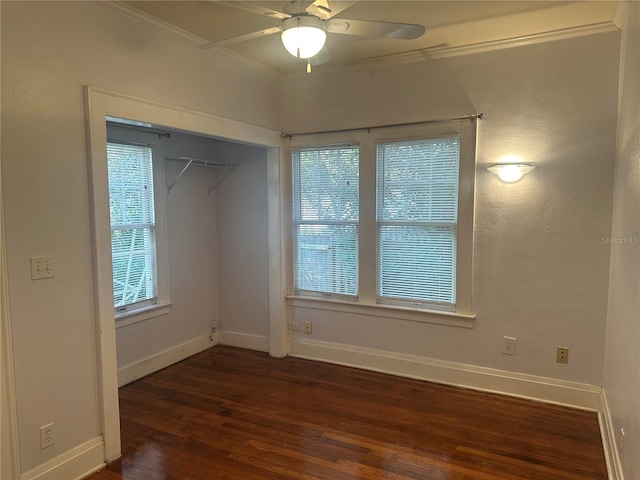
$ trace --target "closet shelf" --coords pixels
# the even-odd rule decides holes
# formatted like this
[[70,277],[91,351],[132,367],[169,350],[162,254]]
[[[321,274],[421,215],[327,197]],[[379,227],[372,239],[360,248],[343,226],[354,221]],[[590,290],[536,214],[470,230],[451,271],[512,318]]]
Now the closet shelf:
[[172,187],[176,184],[185,172],[193,165],[202,167],[218,169],[226,171],[218,181],[209,189],[209,193],[215,189],[228,174],[231,171],[238,167],[224,163],[207,160],[180,156],[182,157],[166,157],[164,160],[185,163],[185,165],[177,176],[168,186],[168,190],[171,191]]

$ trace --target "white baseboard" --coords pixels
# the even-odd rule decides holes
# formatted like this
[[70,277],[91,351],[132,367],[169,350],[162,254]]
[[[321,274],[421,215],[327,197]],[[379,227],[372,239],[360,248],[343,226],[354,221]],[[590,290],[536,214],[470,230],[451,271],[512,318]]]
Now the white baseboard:
[[551,403],[597,411],[601,409],[601,387],[592,385],[471,365],[379,350],[314,340],[295,338],[291,338],[290,351],[291,356],[348,366],[400,376],[484,391],[498,393]]
[[203,351],[219,343],[218,332],[204,334],[190,341],[176,346],[130,365],[123,367],[118,370],[118,386],[120,387],[178,362]]
[[219,331],[219,344],[247,349],[264,352],[269,352],[269,338],[265,336],[225,331]]
[[79,480],[85,478],[96,471],[105,466],[105,454],[102,436],[98,436],[32,469],[21,475],[21,480],[59,480],[63,479],[74,480]]
[[599,414],[600,427],[602,438],[604,452],[607,465],[609,480],[624,480],[624,476],[621,461],[616,442],[616,435],[604,388],[601,393],[601,398],[602,408]]

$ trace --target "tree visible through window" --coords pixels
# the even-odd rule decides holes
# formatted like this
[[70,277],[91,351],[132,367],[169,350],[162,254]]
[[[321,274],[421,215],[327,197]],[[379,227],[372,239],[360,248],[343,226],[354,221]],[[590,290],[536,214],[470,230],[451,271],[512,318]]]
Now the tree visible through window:
[[107,146],[113,275],[114,305],[116,311],[124,311],[135,305],[136,307],[156,303],[157,296],[156,233],[153,182],[153,169],[152,148],[148,146],[109,142]]
[[292,141],[292,254],[293,297],[290,305],[309,305],[305,297],[330,297],[350,301],[350,306],[308,298],[320,308],[329,310],[346,308],[352,311],[409,319],[419,318],[420,312],[431,321],[448,312],[463,316],[473,315],[472,295],[475,164],[477,122],[464,119],[430,125],[411,125],[399,127],[325,132],[302,135]]
[[299,292],[356,296],[358,291],[358,251],[359,185],[359,153],[357,145],[331,146],[295,148],[293,155],[294,288]]

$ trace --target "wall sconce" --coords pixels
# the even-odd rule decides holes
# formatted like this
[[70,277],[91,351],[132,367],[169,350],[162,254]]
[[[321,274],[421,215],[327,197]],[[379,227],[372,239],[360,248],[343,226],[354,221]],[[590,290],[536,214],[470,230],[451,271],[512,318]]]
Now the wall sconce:
[[536,167],[526,164],[497,164],[487,168],[489,171],[495,174],[503,181],[509,183],[513,183],[518,181],[526,174],[533,170]]

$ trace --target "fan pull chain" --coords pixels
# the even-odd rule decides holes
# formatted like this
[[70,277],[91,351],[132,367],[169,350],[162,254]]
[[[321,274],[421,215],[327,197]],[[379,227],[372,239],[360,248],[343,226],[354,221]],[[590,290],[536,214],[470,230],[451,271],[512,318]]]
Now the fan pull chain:
[[311,69],[310,58],[307,59],[307,64],[306,71],[307,73],[311,73]]

